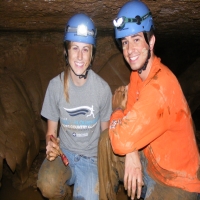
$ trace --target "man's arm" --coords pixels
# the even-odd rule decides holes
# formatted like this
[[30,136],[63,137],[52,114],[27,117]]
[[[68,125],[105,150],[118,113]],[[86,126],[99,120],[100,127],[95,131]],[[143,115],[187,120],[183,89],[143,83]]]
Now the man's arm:
[[113,150],[116,154],[123,155],[134,151],[142,148],[146,146],[165,132],[169,127],[169,123],[170,110],[166,101],[166,100],[160,92],[150,84],[146,85],[142,91],[140,91],[140,98],[134,104],[126,115],[124,114],[123,110],[118,110],[112,114],[110,121],[109,134]]
[[[124,186],[128,193],[128,196],[131,196],[131,199],[134,199],[135,197],[136,192],[137,194],[137,198],[139,199],[141,195],[143,183],[142,168],[138,151],[136,151],[126,154],[125,163],[124,183]],[[127,96],[128,86],[120,86],[115,92],[113,96],[112,105],[114,112],[118,110],[121,110],[123,113],[123,111],[126,107],[127,100]]]
[[135,198],[135,194],[137,194],[137,198],[139,199],[141,195],[142,190],[142,186],[144,185],[143,181],[142,170],[142,166],[140,161],[140,157],[138,151],[134,151],[134,152],[126,154],[125,163],[125,167],[124,182],[124,186],[128,193],[128,196],[131,196],[131,200]]

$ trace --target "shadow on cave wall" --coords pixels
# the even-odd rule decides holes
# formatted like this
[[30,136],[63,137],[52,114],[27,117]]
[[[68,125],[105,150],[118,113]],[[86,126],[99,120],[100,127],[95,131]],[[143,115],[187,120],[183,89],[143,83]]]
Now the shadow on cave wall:
[[[1,81],[0,82],[0,114],[1,118],[0,123],[1,127],[0,134],[0,180],[2,175],[3,164],[7,164],[16,176],[13,181],[14,186],[19,189],[23,189],[28,186],[26,182],[29,176],[29,172],[31,165],[39,152],[39,144],[45,139],[46,122],[40,117],[40,111],[45,93],[49,80],[61,72],[64,64],[62,45],[61,39],[56,43],[59,36],[54,37],[50,35],[50,40],[48,37],[30,38],[23,42],[22,39],[8,42],[3,49],[4,54],[0,58],[0,63],[3,67],[0,68]],[[174,73],[178,78],[182,87],[191,109],[196,127],[198,131],[200,130],[200,79],[199,81],[200,73],[200,54],[199,56],[200,45],[190,38],[182,38],[178,37],[168,38],[164,38],[158,37],[156,42],[155,53],[161,58],[163,63],[167,65]],[[97,51],[93,68],[102,77],[108,82],[113,93],[118,86],[128,84],[129,80],[130,70],[124,60],[122,55],[116,47],[111,37],[101,37],[97,46]],[[13,45],[11,51],[8,49],[11,42]],[[199,133],[197,135],[198,145],[200,142]],[[51,41],[52,37],[55,40]]]
[[169,37],[165,36],[164,39],[160,37],[157,37],[157,41],[155,47],[155,53],[161,58],[163,63],[169,67],[178,79],[187,100],[190,107],[193,119],[197,130],[200,130],[200,73],[200,67],[199,69],[200,63],[200,42],[199,38],[190,37],[186,37],[179,35],[181,36],[177,36]]

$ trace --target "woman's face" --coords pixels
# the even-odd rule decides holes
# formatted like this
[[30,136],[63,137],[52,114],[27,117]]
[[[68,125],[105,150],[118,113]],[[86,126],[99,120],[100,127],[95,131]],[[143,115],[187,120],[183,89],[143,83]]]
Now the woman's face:
[[68,60],[71,67],[75,73],[76,75],[80,75],[85,74],[86,70],[88,67],[91,61],[92,57],[92,46],[93,45],[84,43],[76,42],[71,42],[68,51]]

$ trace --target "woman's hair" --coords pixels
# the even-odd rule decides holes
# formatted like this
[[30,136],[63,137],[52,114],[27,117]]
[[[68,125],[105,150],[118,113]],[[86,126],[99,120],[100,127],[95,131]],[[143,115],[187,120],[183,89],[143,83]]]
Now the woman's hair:
[[64,68],[64,93],[66,101],[69,102],[69,95],[68,91],[69,83],[68,78],[70,67],[69,69],[68,54],[68,50],[69,50],[71,46],[70,47],[71,42],[69,41],[65,41],[64,44],[64,48],[65,52],[64,57],[65,55],[66,66]]

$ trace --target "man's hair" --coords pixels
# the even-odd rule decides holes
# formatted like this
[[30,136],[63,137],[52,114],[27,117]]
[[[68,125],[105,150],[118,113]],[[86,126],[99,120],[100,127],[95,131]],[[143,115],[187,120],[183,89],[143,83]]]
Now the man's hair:
[[[149,42],[152,36],[155,35],[154,28],[153,27],[149,30],[151,31],[146,32],[142,32],[144,33],[145,40],[148,40],[146,41],[148,45],[149,43]],[[118,39],[115,40],[117,45],[118,46],[120,51],[122,51],[122,46],[121,39],[122,38]],[[145,36],[146,33],[146,38]]]
[[152,36],[155,35],[155,34],[153,26],[150,30],[151,31],[146,32],[148,41],[149,42]]

